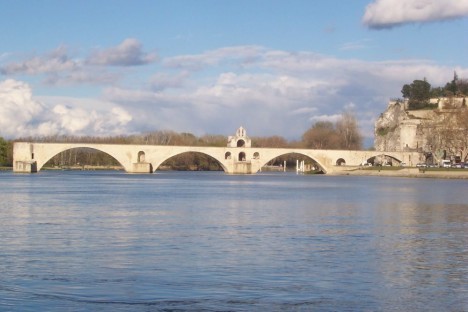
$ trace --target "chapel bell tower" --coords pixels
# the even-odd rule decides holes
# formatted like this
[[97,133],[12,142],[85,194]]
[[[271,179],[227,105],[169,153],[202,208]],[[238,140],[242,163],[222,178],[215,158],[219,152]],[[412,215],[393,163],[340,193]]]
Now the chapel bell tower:
[[239,147],[250,148],[251,146],[251,139],[246,135],[246,131],[241,125],[241,127],[237,129],[236,134],[235,136],[229,136],[228,138],[228,142],[227,147]]

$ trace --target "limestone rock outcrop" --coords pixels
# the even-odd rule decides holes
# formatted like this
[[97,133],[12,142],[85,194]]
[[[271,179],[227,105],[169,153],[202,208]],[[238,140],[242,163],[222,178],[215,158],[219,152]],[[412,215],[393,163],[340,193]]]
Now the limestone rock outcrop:
[[374,146],[377,151],[422,151],[426,141],[424,127],[424,121],[433,118],[433,110],[406,111],[404,102],[394,101],[390,101],[385,112],[381,114],[375,123],[374,134]]
[[412,110],[408,110],[408,101],[390,101],[385,112],[382,113],[375,123],[374,132],[374,146],[377,151],[412,152],[427,152],[431,150],[427,143],[428,137],[430,133],[430,123],[436,121],[440,121],[441,115],[457,113],[459,109],[466,106],[466,97],[459,97],[457,98],[437,98],[431,99],[429,104],[433,107],[432,109]]

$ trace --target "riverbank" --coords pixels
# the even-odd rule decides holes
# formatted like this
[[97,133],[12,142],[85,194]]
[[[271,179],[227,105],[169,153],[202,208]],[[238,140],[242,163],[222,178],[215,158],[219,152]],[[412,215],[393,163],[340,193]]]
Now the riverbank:
[[[422,170],[418,168],[401,168],[383,167],[379,169],[353,166],[342,166],[339,168],[335,168],[335,170],[326,174],[331,175],[339,175],[362,176],[400,177],[415,178],[428,178],[451,179],[468,179],[468,169],[433,169],[431,168]],[[47,167],[42,170],[92,170],[90,171],[99,170],[123,170],[123,168],[119,166],[85,166],[81,167]],[[11,171],[13,167],[0,167],[0,171]]]
[[334,171],[329,174],[334,175],[342,175],[365,176],[399,177],[418,178],[429,178],[452,179],[468,179],[468,169],[447,169],[429,168],[425,169],[413,168],[389,168],[383,167],[379,169],[375,168],[355,167],[343,167],[343,169]]

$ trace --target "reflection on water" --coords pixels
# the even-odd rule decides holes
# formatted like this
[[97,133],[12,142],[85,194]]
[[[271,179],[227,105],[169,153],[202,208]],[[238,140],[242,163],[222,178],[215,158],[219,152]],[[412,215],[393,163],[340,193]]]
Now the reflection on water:
[[204,310],[223,311],[256,310],[333,311],[340,310],[467,311],[468,239],[467,181],[365,177],[300,176],[280,173],[251,176],[231,176],[220,173],[159,173],[155,175],[131,175],[115,172],[43,172],[33,175],[21,175],[1,172],[0,181],[0,311],[65,311]]

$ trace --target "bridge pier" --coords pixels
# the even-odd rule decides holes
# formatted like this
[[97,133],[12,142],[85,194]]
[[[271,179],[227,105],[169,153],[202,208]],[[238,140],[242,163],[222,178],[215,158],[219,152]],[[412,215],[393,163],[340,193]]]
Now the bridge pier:
[[255,172],[252,172],[252,163],[243,161],[245,162],[236,161],[235,163],[234,161],[232,173],[235,174],[251,174]]
[[13,170],[14,172],[23,173],[37,173],[37,162],[32,160],[28,161],[15,161],[14,164]]
[[132,170],[130,173],[153,173],[153,167],[151,163],[141,162],[137,163],[133,163]]

